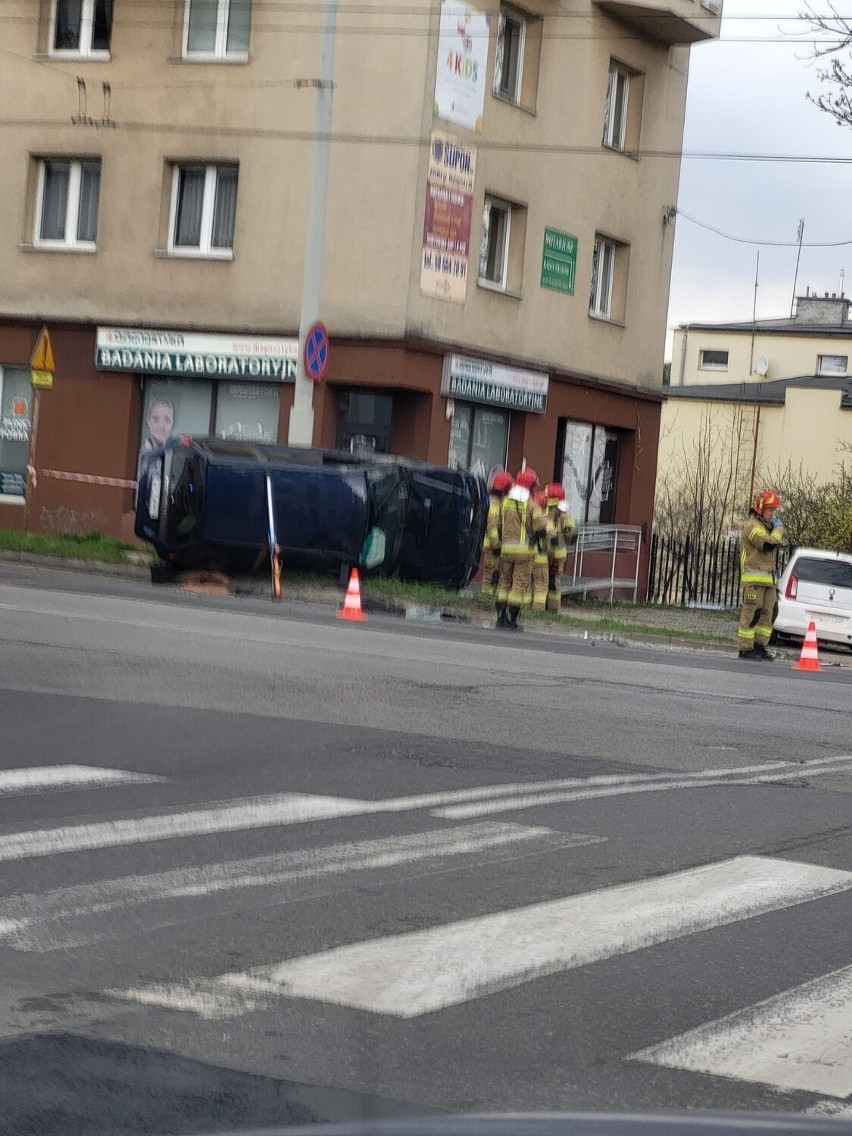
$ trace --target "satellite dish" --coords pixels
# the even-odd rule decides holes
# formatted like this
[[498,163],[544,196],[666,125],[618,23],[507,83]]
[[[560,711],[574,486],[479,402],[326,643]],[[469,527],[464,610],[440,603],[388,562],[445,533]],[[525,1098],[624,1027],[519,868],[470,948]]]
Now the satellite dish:
[[766,356],[762,356],[756,361],[755,370],[758,375],[762,377],[766,376],[769,366],[769,360]]

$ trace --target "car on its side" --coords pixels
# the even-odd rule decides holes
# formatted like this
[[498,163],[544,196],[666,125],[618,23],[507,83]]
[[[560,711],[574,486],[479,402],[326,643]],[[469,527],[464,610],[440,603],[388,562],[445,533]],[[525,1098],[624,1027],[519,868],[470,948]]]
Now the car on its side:
[[810,622],[814,622],[818,641],[847,645],[852,649],[852,555],[822,549],[800,548],[793,552],[779,582],[778,595],[778,613],[774,622],[774,629],[781,636],[804,638]]

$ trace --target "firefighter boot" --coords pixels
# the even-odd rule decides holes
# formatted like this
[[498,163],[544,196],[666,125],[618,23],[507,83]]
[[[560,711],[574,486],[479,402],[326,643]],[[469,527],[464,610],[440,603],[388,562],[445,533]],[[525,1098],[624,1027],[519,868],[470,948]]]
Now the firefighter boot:
[[515,605],[508,608],[508,628],[514,631],[520,631],[522,629],[518,622],[520,611],[520,606]]
[[507,604],[499,602],[496,605],[497,616],[496,629],[502,629],[508,627],[507,608]]

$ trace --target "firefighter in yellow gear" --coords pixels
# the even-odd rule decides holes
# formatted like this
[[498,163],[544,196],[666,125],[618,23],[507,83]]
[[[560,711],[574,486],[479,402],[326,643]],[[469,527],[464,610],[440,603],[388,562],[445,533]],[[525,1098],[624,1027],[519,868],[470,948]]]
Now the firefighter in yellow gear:
[[[544,530],[537,533],[534,544],[530,580],[530,588],[524,599],[524,605],[531,606],[534,611],[545,612],[548,590],[550,545],[549,540],[549,527],[546,523]],[[546,521],[547,507],[546,495],[542,492],[536,492],[533,497],[535,503],[541,511]]]
[[783,523],[776,513],[781,504],[781,497],[774,490],[765,489],[757,496],[742,530],[740,552],[742,601],[737,640],[739,658],[753,660],[772,659],[767,649],[772,631],[773,613],[777,598],[774,573],[774,556],[784,537]]
[[576,524],[568,509],[563,485],[553,482],[546,487],[545,493],[547,505],[548,541],[549,546],[548,585],[546,607],[549,612],[559,613],[561,606],[561,581],[569,549],[576,540]]
[[497,596],[497,627],[518,630],[518,619],[521,607],[530,584],[533,556],[533,547],[540,534],[546,532],[546,521],[543,512],[533,499],[531,494],[539,483],[535,470],[527,468],[516,474],[514,487],[503,500],[500,519],[500,537],[501,543],[500,572]]
[[482,575],[481,594],[485,597],[496,597],[499,578],[500,526],[500,512],[503,499],[513,485],[513,480],[510,474],[504,470],[500,470],[494,474],[489,495],[489,505],[486,524],[486,531],[483,543]]

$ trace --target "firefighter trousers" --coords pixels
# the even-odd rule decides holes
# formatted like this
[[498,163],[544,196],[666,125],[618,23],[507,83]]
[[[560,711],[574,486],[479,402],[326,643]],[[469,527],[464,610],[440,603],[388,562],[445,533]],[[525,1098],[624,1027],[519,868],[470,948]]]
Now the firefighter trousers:
[[500,572],[497,596],[498,602],[507,604],[511,607],[520,607],[523,603],[529,588],[532,563],[532,553],[508,554],[504,552],[500,559]]
[[742,605],[737,640],[739,652],[747,651],[756,646],[767,646],[772,632],[773,612],[777,597],[775,586],[771,584],[761,584],[747,583],[742,585]]
[[499,557],[489,549],[484,550],[482,562],[482,573],[481,594],[487,597],[491,597],[495,596],[497,589],[499,573]]

